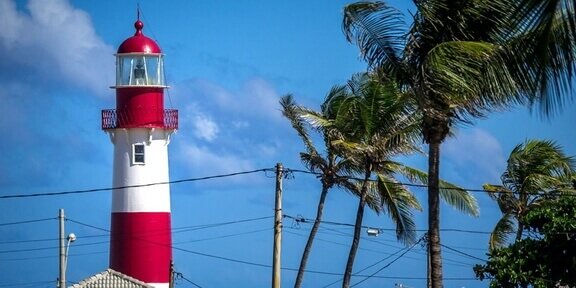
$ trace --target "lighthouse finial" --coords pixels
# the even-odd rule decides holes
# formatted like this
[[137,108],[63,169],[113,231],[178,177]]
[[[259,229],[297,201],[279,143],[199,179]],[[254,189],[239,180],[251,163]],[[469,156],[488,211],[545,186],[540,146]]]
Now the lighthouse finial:
[[140,19],[140,6],[138,2],[137,7],[137,20],[134,25],[134,26],[136,30],[135,36],[140,35],[142,35],[142,30],[144,26],[143,22]]

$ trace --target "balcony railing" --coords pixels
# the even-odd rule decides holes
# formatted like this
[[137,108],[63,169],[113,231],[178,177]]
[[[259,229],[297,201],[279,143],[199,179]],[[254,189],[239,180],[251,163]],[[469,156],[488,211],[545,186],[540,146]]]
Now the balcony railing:
[[167,109],[163,110],[159,109],[149,110],[138,110],[134,111],[132,110],[124,111],[113,109],[102,110],[102,129],[131,128],[151,128],[174,129],[178,129],[178,110],[174,109]]

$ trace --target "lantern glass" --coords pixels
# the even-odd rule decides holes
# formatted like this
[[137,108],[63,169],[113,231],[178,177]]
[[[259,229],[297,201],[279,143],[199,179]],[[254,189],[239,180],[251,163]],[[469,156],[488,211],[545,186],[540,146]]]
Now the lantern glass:
[[163,55],[161,54],[117,54],[117,69],[116,86],[164,86]]

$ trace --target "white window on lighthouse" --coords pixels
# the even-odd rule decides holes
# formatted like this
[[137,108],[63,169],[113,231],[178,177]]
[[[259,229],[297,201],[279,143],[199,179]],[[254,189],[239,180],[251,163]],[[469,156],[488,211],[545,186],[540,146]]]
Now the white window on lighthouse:
[[145,145],[143,144],[133,144],[132,159],[133,164],[145,164]]
[[163,54],[130,54],[117,54],[117,77],[116,82],[117,86],[165,86],[164,82],[163,59]]

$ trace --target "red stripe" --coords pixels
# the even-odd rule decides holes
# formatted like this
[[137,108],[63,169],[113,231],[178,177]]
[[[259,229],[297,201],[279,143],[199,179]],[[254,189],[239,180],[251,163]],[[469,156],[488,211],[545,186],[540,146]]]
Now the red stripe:
[[170,276],[170,263],[172,258],[170,213],[166,212],[137,212],[135,213],[112,213],[110,255],[110,268],[122,273],[130,276],[147,283],[168,283]]
[[163,92],[164,88],[158,87],[126,87],[122,88],[116,89],[116,106],[118,118],[117,119],[117,127],[121,128],[138,127],[164,127],[164,101]]

